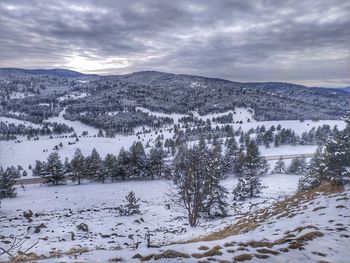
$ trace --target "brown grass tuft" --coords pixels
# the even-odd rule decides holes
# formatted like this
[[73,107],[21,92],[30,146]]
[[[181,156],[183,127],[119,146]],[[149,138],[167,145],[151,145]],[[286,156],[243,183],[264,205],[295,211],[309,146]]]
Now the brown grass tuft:
[[242,254],[237,256],[236,255],[233,259],[236,261],[240,261],[238,262],[250,260],[254,257],[252,255],[248,254]]
[[261,254],[269,254],[278,255],[279,253],[279,252],[274,250],[263,248],[261,249],[257,249],[257,252]]
[[207,250],[210,248],[207,246],[203,245],[199,247],[198,250]]

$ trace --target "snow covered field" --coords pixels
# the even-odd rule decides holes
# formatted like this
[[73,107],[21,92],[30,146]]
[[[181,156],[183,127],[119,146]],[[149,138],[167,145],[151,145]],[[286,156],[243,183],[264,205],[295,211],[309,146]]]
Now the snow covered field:
[[[277,251],[275,256],[266,251],[269,256],[274,256],[273,262],[284,262],[288,258],[312,262],[326,258],[334,262],[343,262],[349,255],[346,248],[350,245],[349,232],[349,189],[344,193],[325,196],[320,195],[318,199],[293,202],[287,202],[285,210],[288,214],[281,212],[266,219],[263,224],[249,232],[223,238],[217,240],[186,244],[170,244],[174,242],[190,240],[219,231],[225,231],[225,227],[239,222],[249,210],[253,216],[262,208],[270,208],[275,203],[295,193],[299,176],[293,175],[270,175],[263,178],[264,189],[261,197],[234,204],[229,194],[228,217],[211,220],[201,219],[199,226],[195,228],[189,227],[183,210],[169,202],[168,194],[172,182],[163,180],[155,181],[138,181],[103,184],[94,183],[53,187],[34,185],[27,186],[25,190],[18,189],[18,198],[4,200],[1,209],[1,224],[0,235],[3,248],[9,248],[14,237],[28,236],[21,249],[25,250],[38,242],[31,250],[36,254],[45,256],[60,255],[63,261],[107,261],[120,256],[126,262],[140,262],[132,258],[135,254],[148,255],[153,253],[158,254],[169,249],[190,255],[194,253],[205,253],[198,247],[203,246],[210,248],[220,245],[222,254],[214,255],[217,260],[231,260],[233,256],[244,254],[258,254],[259,248],[241,244],[259,240],[271,241],[276,240],[290,231],[294,236],[289,237],[297,238],[313,230],[326,235],[312,244],[305,243],[306,251],[295,249],[283,250],[287,245],[281,244],[273,246],[273,251]],[[114,208],[123,204],[124,196],[132,189],[141,200],[140,215],[120,216]],[[236,179],[230,178],[224,181],[225,187],[231,192]],[[87,233],[76,228],[81,223],[86,223],[89,229]],[[23,215],[31,209],[34,214],[30,223]],[[163,246],[160,248],[148,248],[146,239],[149,234],[152,246]],[[188,262],[197,262],[196,258],[184,259]],[[181,258],[172,261],[168,259],[160,262],[178,262]],[[254,258],[251,262],[258,262],[263,259]],[[7,260],[4,254],[0,260]],[[57,257],[50,260],[55,263]],[[87,252],[80,255],[80,251]]]
[[[231,206],[228,211],[230,216],[221,219],[209,220],[203,219],[198,227],[193,229],[189,226],[183,210],[171,203],[167,194],[171,186],[171,182],[163,180],[155,181],[141,181],[123,182],[103,184],[91,183],[83,185],[70,185],[55,187],[32,185],[26,186],[25,190],[18,188],[18,197],[11,199],[7,199],[2,202],[1,213],[1,225],[0,236],[3,236],[2,241],[10,241],[14,235],[19,236],[25,235],[28,228],[30,238],[25,244],[23,249],[40,240],[33,249],[34,253],[49,255],[49,251],[67,251],[73,248],[83,247],[92,250],[97,249],[118,250],[113,254],[128,253],[134,253],[147,250],[145,236],[147,234],[151,234],[151,244],[156,245],[164,245],[174,241],[185,240],[210,233],[233,223],[240,214],[248,210],[253,203],[258,203],[254,208],[269,206],[278,199],[294,193],[297,186],[298,176],[292,175],[275,175],[263,177],[263,185],[268,186],[263,191],[261,198],[252,199],[245,203],[233,205],[231,194],[229,199]],[[132,189],[141,200],[141,215],[127,216],[119,216],[115,208],[123,203],[124,197]],[[237,181],[235,177],[224,180],[225,187],[231,192]],[[23,216],[23,212],[30,210],[34,212],[33,221],[29,222]],[[81,223],[87,223],[90,232],[77,231],[77,225]],[[34,233],[35,227],[41,224],[46,225],[39,233]],[[141,242],[136,250],[136,242]],[[166,204],[171,204],[168,210]],[[74,240],[72,240],[72,233],[74,233]],[[17,232],[13,231],[15,226]]]

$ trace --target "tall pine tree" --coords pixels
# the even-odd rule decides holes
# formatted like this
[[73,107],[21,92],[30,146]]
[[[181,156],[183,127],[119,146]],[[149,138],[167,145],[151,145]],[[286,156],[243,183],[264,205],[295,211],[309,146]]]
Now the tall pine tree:
[[50,182],[54,185],[58,185],[60,182],[64,181],[64,174],[63,165],[61,160],[57,152],[54,152],[50,154],[47,160],[46,170],[46,174],[43,176],[48,179],[48,182]]

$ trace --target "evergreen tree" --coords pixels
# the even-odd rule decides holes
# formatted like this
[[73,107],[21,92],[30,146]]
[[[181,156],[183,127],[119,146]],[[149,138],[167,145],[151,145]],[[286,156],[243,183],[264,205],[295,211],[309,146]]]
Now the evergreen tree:
[[299,191],[309,190],[316,187],[321,184],[321,182],[326,180],[326,176],[324,162],[325,162],[324,157],[324,155],[321,147],[318,147],[315,154],[311,160],[309,165],[307,174],[303,176],[299,179],[298,187]]
[[246,198],[251,198],[255,197],[260,193],[261,189],[261,181],[260,176],[264,174],[268,171],[268,167],[267,162],[265,158],[261,156],[259,149],[257,145],[254,141],[250,141],[247,147],[245,156],[244,160],[244,164],[242,168],[242,177],[239,178],[239,181],[233,192],[234,194],[234,199],[238,200],[242,200]]
[[195,227],[198,222],[200,212],[203,206],[203,198],[204,182],[202,176],[199,172],[199,160],[197,152],[192,149],[188,149],[184,143],[179,149],[173,161],[174,172],[173,173],[173,181],[176,188],[176,193],[174,193],[174,197],[177,203],[185,208],[187,212],[188,216],[189,223],[191,227]]
[[10,175],[8,176],[15,179],[18,178],[22,177],[21,176],[21,172],[19,171],[24,170],[20,167],[22,166],[18,166],[17,168],[13,166],[9,166],[11,167],[6,168],[6,172]]
[[52,182],[53,185],[57,185],[60,183],[58,182],[64,181],[64,176],[63,165],[59,156],[57,152],[54,152],[50,154],[47,160],[46,171],[46,175],[45,173],[44,177],[48,178],[48,182]]
[[325,172],[328,180],[336,182],[342,184],[346,184],[350,182],[350,113],[348,112],[345,118],[345,121],[347,125],[345,129],[334,134],[333,139],[327,141],[325,148],[324,157]]
[[242,176],[243,174],[243,168],[245,161],[245,154],[243,145],[242,144],[238,151],[237,155],[234,160],[234,173],[239,176]]
[[76,149],[73,159],[71,160],[71,164],[72,170],[73,180],[77,180],[79,185],[80,183],[81,185],[81,178],[83,177],[84,169],[84,157],[80,149]]
[[119,213],[122,215],[129,215],[140,214],[140,203],[139,205],[140,199],[138,198],[136,198],[135,193],[132,191],[130,191],[125,197],[126,204],[118,207]]
[[239,151],[237,142],[236,141],[234,137],[234,136],[230,137],[229,137],[226,142],[226,148],[224,158],[224,172],[234,172],[235,160],[237,159]]
[[167,155],[162,146],[161,140],[157,139],[155,143],[155,146],[150,150],[149,157],[149,167],[151,178],[153,180],[155,176],[157,177],[161,177],[164,169],[166,155]]
[[68,158],[66,156],[63,166],[63,170],[65,175],[68,176],[72,176],[72,171],[73,173],[72,168],[71,163],[70,163]]
[[307,172],[307,165],[305,156],[298,156],[294,158],[293,158],[291,163],[288,168],[288,173],[290,174],[305,175]]
[[204,211],[210,216],[226,216],[226,212],[227,204],[226,200],[228,192],[221,184],[224,176],[224,163],[222,157],[221,151],[221,147],[220,143],[215,143],[212,149],[209,153],[207,161],[205,165],[207,170],[205,174],[205,188],[204,207]]
[[273,171],[271,172],[274,174],[282,174],[286,172],[287,171],[286,166],[286,165],[282,156],[280,156],[277,162],[276,163],[276,164]]
[[32,171],[32,175],[35,177],[45,177],[46,173],[46,164],[44,162],[36,160],[36,163],[34,169]]
[[146,175],[146,171],[147,157],[142,143],[140,142],[135,142],[130,148],[130,163],[132,175],[133,178],[140,178]]
[[106,177],[111,179],[113,183],[117,178],[118,176],[117,169],[117,158],[112,154],[107,154],[103,162],[103,165],[106,173]]
[[95,148],[92,151],[91,155],[90,155],[88,160],[89,162],[88,166],[90,177],[97,181],[104,183],[106,179],[106,174],[104,169],[102,160],[99,154]]
[[0,199],[5,198],[12,198],[16,196],[16,188],[14,187],[15,183],[15,180],[14,173],[9,170],[11,169],[7,168],[5,171],[1,166],[0,169]]
[[126,151],[122,146],[122,148],[119,153],[117,160],[117,171],[118,177],[119,177],[123,180],[131,176],[131,166],[130,155],[128,151]]

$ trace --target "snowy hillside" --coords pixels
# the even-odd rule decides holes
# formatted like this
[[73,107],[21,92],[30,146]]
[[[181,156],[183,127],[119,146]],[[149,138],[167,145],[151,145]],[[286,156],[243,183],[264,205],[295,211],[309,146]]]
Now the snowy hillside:
[[[203,221],[195,230],[189,226],[179,209],[171,204],[165,194],[169,191],[170,183],[165,181],[145,181],[108,184],[90,184],[78,186],[63,186],[54,189],[37,185],[27,186],[25,190],[19,188],[19,196],[3,203],[2,208],[1,225],[2,247],[11,248],[13,230],[16,226],[16,236],[20,239],[27,236],[27,240],[20,249],[24,250],[34,245],[35,254],[28,257],[56,260],[71,261],[106,261],[116,258],[122,258],[124,262],[140,262],[140,258],[132,258],[137,254],[142,255],[144,261],[160,258],[168,262],[207,260],[212,257],[218,260],[236,261],[250,260],[254,263],[266,258],[275,262],[284,262],[290,258],[299,261],[315,262],[319,260],[342,262],[349,256],[347,248],[350,244],[349,234],[349,198],[350,192],[348,188],[344,191],[327,186],[313,191],[292,196],[295,192],[298,176],[276,175],[263,177],[263,183],[266,187],[260,197],[249,201],[230,205],[229,216],[222,219]],[[115,208],[123,202],[123,196],[132,188],[141,200],[141,214],[130,216],[119,216]],[[225,187],[230,188],[235,184],[235,179],[229,179],[224,182]],[[77,226],[82,223],[88,224],[88,231],[78,230]],[[147,237],[150,237],[150,243],[157,248],[147,248]],[[24,217],[30,210],[34,213],[31,217]],[[175,259],[166,259],[167,254],[174,255]],[[292,197],[283,200],[287,195]],[[5,260],[6,254],[0,259]]]

